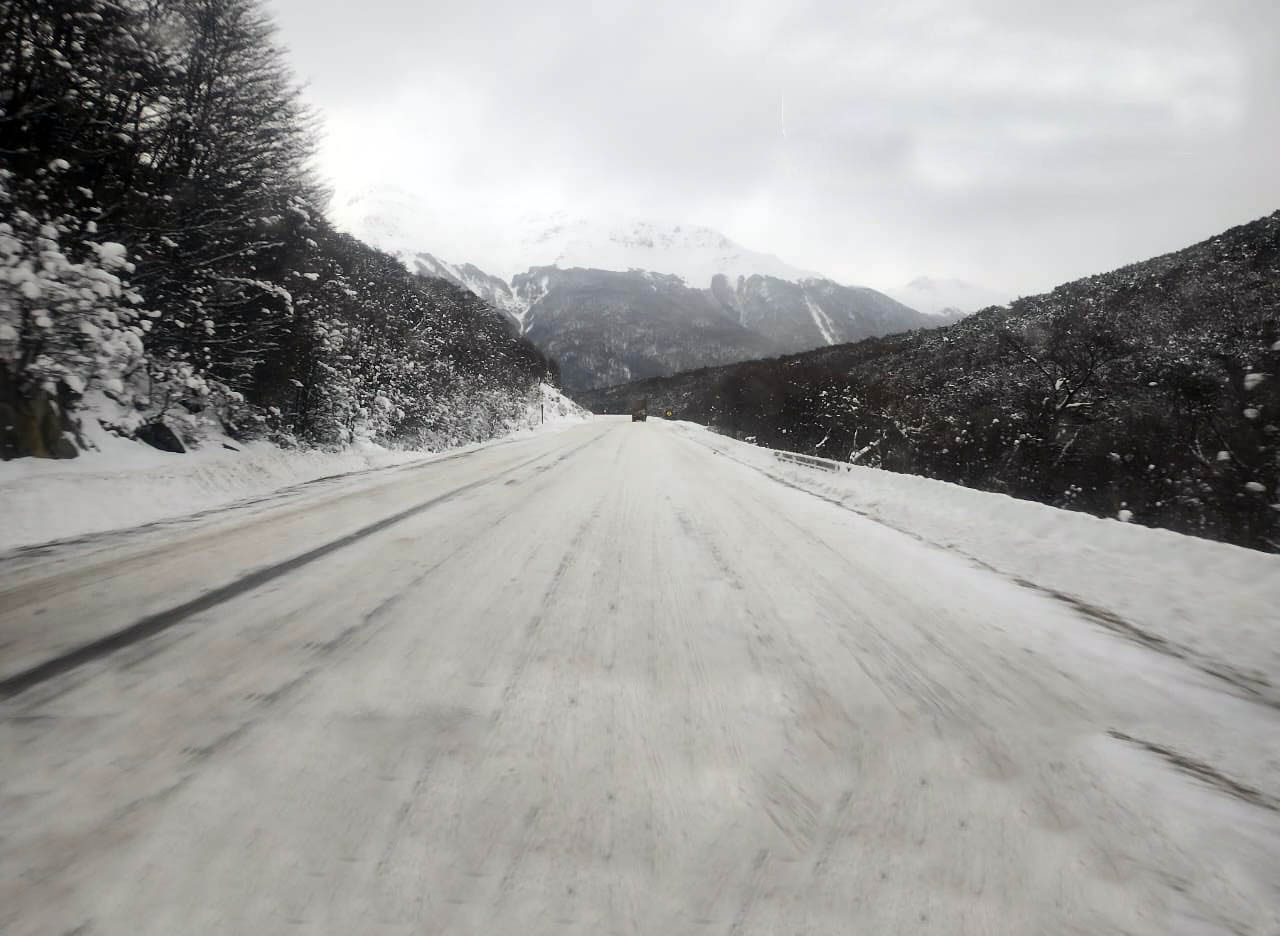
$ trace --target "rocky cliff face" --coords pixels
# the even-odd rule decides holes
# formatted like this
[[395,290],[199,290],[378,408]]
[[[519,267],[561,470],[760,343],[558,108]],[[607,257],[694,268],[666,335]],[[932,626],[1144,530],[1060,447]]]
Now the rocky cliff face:
[[638,271],[622,272],[542,267],[514,277],[515,294],[528,306],[524,318],[527,338],[560,363],[563,386],[572,391],[674,373],[681,370],[769,355],[775,348],[766,337],[740,324],[707,290],[690,289],[679,277]]
[[948,324],[956,318],[920,314],[873,290],[813,278],[799,283],[765,276],[742,277],[732,286],[725,275],[715,275],[707,289],[691,288],[678,276],[638,271],[621,272],[548,266],[534,269],[513,279],[513,290],[529,340],[560,363],[565,387],[578,390],[679,372],[684,370],[799,351],[893,333]]
[[870,288],[844,286],[829,280],[813,278],[794,282],[754,274],[731,287],[726,276],[716,276],[709,291],[716,300],[745,327],[767,338],[776,353],[790,353],[894,333],[949,324],[961,317],[957,315],[930,316],[922,314]]
[[525,310],[524,304],[517,298],[511,285],[500,278],[488,273],[469,263],[458,265],[450,264],[424,252],[411,254],[405,261],[412,271],[424,276],[444,279],[470,291],[507,316],[517,329],[523,329],[522,316]]

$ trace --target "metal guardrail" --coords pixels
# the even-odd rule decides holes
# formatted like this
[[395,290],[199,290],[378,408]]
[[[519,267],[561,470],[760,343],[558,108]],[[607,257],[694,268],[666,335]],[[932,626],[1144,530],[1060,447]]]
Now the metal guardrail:
[[848,463],[802,454],[777,450],[773,450],[774,457],[778,460],[790,462],[821,470],[835,472],[850,471],[852,466]]

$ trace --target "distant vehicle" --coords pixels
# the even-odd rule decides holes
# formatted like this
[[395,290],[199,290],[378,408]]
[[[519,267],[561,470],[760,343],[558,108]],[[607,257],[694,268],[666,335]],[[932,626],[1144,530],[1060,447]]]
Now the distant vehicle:
[[648,402],[647,397],[633,400],[631,406],[632,422],[641,421],[647,421],[648,411]]

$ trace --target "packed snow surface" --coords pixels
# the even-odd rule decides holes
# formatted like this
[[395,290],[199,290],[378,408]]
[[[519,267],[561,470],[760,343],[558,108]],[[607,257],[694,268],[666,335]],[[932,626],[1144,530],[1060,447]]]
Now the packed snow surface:
[[[9,555],[0,565],[0,931],[16,933],[606,933],[1263,933],[1280,927],[1280,732],[1271,663],[1255,633],[1275,607],[1276,559],[1049,510],[1033,515],[949,488],[868,471],[829,475],[681,424],[600,418],[438,459],[328,481],[190,520]],[[1208,665],[1255,654],[1256,679]]]

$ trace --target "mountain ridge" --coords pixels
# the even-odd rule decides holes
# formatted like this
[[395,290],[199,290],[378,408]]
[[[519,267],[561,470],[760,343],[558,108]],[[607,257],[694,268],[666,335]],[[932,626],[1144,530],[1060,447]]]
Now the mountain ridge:
[[[682,369],[805,350],[956,321],[960,313],[926,314],[870,287],[844,285],[768,254],[744,248],[714,229],[695,225],[658,225],[652,222],[600,223],[571,218],[565,213],[527,217],[513,225],[504,248],[489,247],[485,255],[501,265],[498,274],[473,262],[455,263],[425,248],[431,226],[425,206],[396,189],[384,189],[372,201],[358,197],[343,204],[348,227],[421,275],[440,278],[473,292],[506,316],[518,333],[529,337],[543,352],[561,360],[565,388],[576,390],[674,373]],[[512,261],[500,258],[503,248],[543,259],[507,277]],[[463,231],[460,244],[473,235]]]
[[591,219],[559,211],[521,215],[496,228],[487,230],[453,219],[437,218],[426,200],[393,186],[375,186],[351,197],[336,200],[329,211],[338,227],[401,258],[424,252],[436,257],[463,256],[478,267],[507,281],[534,267],[553,266],[624,272],[635,269],[678,275],[692,287],[706,287],[716,272],[736,277],[756,273],[787,279],[819,277],[817,272],[790,264],[773,254],[747,249],[717,230],[703,225],[633,218]]

